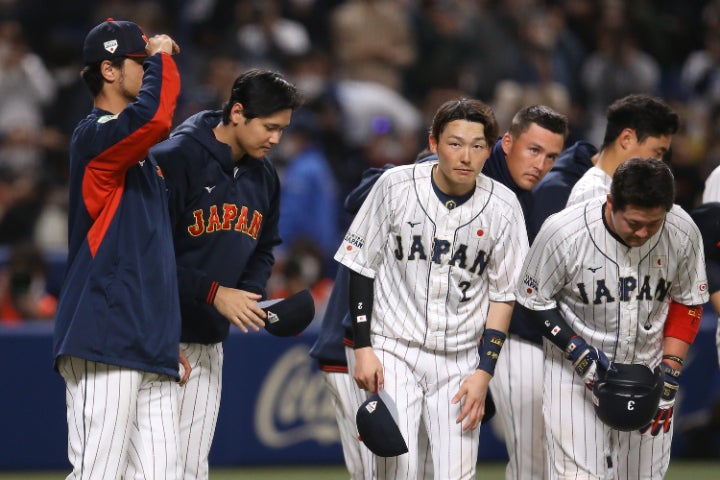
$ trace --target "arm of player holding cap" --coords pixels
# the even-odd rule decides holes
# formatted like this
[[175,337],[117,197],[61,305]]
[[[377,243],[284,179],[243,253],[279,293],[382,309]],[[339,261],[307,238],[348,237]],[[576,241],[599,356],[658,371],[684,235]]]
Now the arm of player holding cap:
[[360,388],[375,393],[381,389],[384,383],[383,370],[382,364],[372,349],[370,337],[370,328],[372,313],[374,280],[351,270],[349,284],[350,311],[353,326],[354,344],[354,352],[356,360],[356,365],[353,377]]
[[562,316],[557,307],[545,310],[531,310],[519,304],[516,308],[522,309],[527,316],[535,320],[535,324],[540,326],[542,334],[565,353],[566,358],[572,362],[575,371],[583,381],[588,389],[592,390],[596,378],[605,374],[610,367],[610,362],[604,352],[589,344],[571,328]]
[[480,360],[476,371],[469,377],[464,380],[457,394],[452,399],[453,405],[464,399],[460,414],[456,420],[456,424],[464,421],[463,431],[473,430],[479,425],[485,415],[485,408],[489,384],[493,376],[500,352],[506,338],[506,333],[509,327],[514,302],[495,302],[491,301],[489,307],[486,327],[481,338],[479,348]]

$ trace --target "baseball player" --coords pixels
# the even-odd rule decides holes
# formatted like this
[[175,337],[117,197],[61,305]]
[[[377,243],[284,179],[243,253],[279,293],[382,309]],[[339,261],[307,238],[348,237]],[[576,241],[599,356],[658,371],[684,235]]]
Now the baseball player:
[[167,35],[146,36],[134,22],[108,20],[94,27],[84,39],[82,77],[94,97],[94,110],[76,126],[70,147],[69,251],[67,268],[56,314],[54,338],[55,366],[66,382],[69,459],[73,469],[68,479],[120,479],[127,463],[150,478],[180,478],[177,394],[180,316],[176,273],[165,187],[158,165],[146,157],[150,147],[168,134],[180,87],[179,73],[171,55],[180,52],[176,43]]
[[[682,363],[699,327],[702,304],[709,300],[700,233],[688,214],[674,204],[674,177],[662,160],[633,158],[620,165],[612,178],[611,193],[568,208],[550,217],[544,224],[530,250],[523,266],[522,282],[517,287],[517,307],[533,318],[545,337],[545,382],[543,398],[552,478],[639,478],[662,479],[669,464],[672,435],[672,415]],[[653,422],[641,431],[622,432],[611,429],[596,418],[590,389],[596,377],[608,370],[610,362],[643,363],[652,368],[660,365],[664,380],[663,396]]]
[[187,384],[180,393],[180,437],[185,459],[184,478],[196,480],[208,478],[208,456],[214,433],[222,390],[223,342],[228,336],[231,323],[246,333],[264,326],[265,313],[256,303],[266,296],[265,288],[274,262],[273,247],[281,243],[278,232],[279,208],[279,181],[274,166],[265,156],[272,147],[279,143],[283,130],[289,125],[293,111],[301,104],[294,86],[277,73],[264,70],[248,70],[234,81],[227,104],[220,111],[204,111],[192,116],[175,129],[170,138],[152,148],[150,158],[157,162],[164,172],[168,191],[179,286],[182,321],[181,343],[193,368]]
[[[348,373],[348,364],[354,364],[352,325],[350,318],[348,291],[350,270],[343,265],[339,265],[331,294],[317,339],[309,353],[317,361],[332,399],[338,425],[345,463],[352,479],[363,479],[370,480],[375,477],[375,457],[358,439],[358,433],[356,425],[356,412],[366,397],[366,393],[360,389]],[[348,194],[345,200],[345,210],[351,214],[355,215],[382,173],[396,165],[388,164],[381,168],[370,168],[363,172],[360,184]],[[429,444],[424,429],[419,430],[419,443],[422,452],[419,456],[418,480],[433,478],[432,460],[429,454]],[[428,151],[418,156],[418,161],[429,161]]]
[[[513,311],[507,339],[500,356],[491,389],[509,457],[506,473],[506,479],[545,478],[547,457],[542,412],[542,337],[525,316]],[[533,105],[519,110],[514,116],[508,131],[497,141],[489,158],[482,169],[482,173],[506,186],[515,193],[522,207],[529,233],[530,213],[535,202],[532,189],[549,171],[562,151],[568,128],[567,118],[547,106]]]
[[[720,166],[717,166],[706,179],[702,199],[703,204],[714,203],[720,202]],[[716,287],[720,287],[720,278],[716,278],[710,274],[711,271],[715,273],[720,272],[720,259],[716,260],[708,261],[708,273],[711,289],[711,300],[715,310],[720,316],[720,291]],[[719,319],[716,332],[716,341],[718,352],[718,358],[720,361],[720,321]],[[717,285],[711,280],[716,280],[719,285]]]
[[351,270],[349,295],[354,342],[354,378],[361,388],[373,393],[384,387],[395,400],[399,411],[399,425],[410,451],[398,457],[376,457],[377,478],[417,478],[418,435],[421,419],[430,440],[435,478],[474,479],[478,447],[477,427],[483,418],[487,390],[506,334],[514,299],[512,293],[527,243],[521,207],[513,192],[479,172],[489,155],[491,139],[497,138],[497,125],[491,109],[478,100],[462,99],[447,101],[436,111],[429,136],[429,149],[438,156],[438,161],[395,167],[381,176],[356,216],[334,258]]
[[608,107],[607,122],[604,139],[595,165],[587,171],[574,186],[568,199],[567,207],[594,197],[604,195],[608,192],[613,173],[621,163],[631,157],[652,158],[661,159],[668,155],[672,137],[678,131],[679,121],[677,114],[661,99],[643,94],[632,94],[615,101]]

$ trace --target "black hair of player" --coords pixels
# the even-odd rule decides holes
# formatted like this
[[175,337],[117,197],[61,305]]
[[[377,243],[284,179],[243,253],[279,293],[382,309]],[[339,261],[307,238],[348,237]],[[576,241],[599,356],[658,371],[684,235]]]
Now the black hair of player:
[[254,118],[260,118],[269,116],[286,109],[295,110],[302,105],[302,98],[295,86],[286,80],[279,73],[267,70],[252,69],[243,73],[234,81],[229,100],[223,107],[223,124],[227,126],[230,122],[230,115],[232,108],[237,102],[243,106],[243,114],[247,123]]
[[674,177],[668,165],[660,159],[634,157],[622,163],[617,169],[612,179],[611,188],[613,211],[622,211],[628,206],[643,208],[652,208],[661,207],[668,212],[673,206],[675,198],[675,184]]
[[679,126],[679,116],[673,111],[669,105],[659,98],[644,94],[632,94],[615,101],[607,108],[607,125],[601,150],[606,148],[613,143],[624,129],[629,128],[635,131],[638,143],[642,143],[649,137],[669,136],[677,133]]
[[525,132],[535,123],[542,128],[556,134],[560,134],[566,139],[569,133],[568,120],[567,116],[556,111],[549,107],[542,105],[531,105],[521,109],[514,115],[509,128],[508,133],[515,139]]
[[[102,62],[98,62],[84,66],[81,72],[81,77],[88,87],[93,97],[94,98],[98,96],[102,90],[105,80],[101,72],[101,68]],[[109,60],[113,67],[122,68],[123,64],[127,57],[116,57]]]
[[447,101],[439,107],[434,116],[430,130],[430,134],[438,141],[446,126],[451,122],[458,120],[464,120],[484,125],[484,133],[486,141],[488,145],[493,145],[498,137],[499,128],[494,113],[490,107],[479,100],[467,98],[458,98],[458,99]]

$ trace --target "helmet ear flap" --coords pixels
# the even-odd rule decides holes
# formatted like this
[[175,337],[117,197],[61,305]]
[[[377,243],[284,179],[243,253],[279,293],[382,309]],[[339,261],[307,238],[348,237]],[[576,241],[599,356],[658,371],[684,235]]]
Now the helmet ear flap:
[[605,424],[616,430],[625,431],[637,430],[645,426],[653,419],[658,407],[663,387],[663,376],[659,366],[652,370],[644,364],[623,364],[615,363],[604,376],[596,381],[593,388],[593,401],[598,418]]

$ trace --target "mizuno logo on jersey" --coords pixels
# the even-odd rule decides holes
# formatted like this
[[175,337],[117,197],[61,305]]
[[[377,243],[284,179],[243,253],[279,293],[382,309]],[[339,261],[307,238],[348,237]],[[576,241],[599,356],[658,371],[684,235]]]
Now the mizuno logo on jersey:
[[[478,250],[474,259],[468,257],[468,246],[464,244],[458,244],[453,246],[448,240],[434,238],[429,252],[431,261],[436,264],[440,264],[445,263],[450,266],[453,266],[467,270],[472,273],[476,273],[481,276],[486,267],[489,260],[489,256],[484,250]],[[427,260],[428,256],[427,252],[428,250],[422,241],[422,235],[412,235],[410,243],[406,255],[402,237],[398,234],[396,237],[397,246],[394,252],[397,260]],[[454,251],[451,256],[451,251]]]
[[198,209],[193,212],[195,223],[187,227],[187,231],[191,236],[196,237],[205,233],[212,233],[220,231],[234,231],[249,235],[252,239],[257,239],[259,233],[262,225],[263,215],[256,210],[252,213],[252,218],[249,222],[248,215],[248,206],[243,206],[240,208],[233,204],[223,204],[221,214],[217,205],[212,205],[206,215],[204,210]]
[[344,237],[344,241],[355,247],[359,249],[363,248],[365,242],[364,238],[360,236],[353,233],[348,232]]
[[[577,284],[578,292],[583,303],[590,304],[599,305],[603,303],[611,303],[616,301],[616,295],[623,302],[641,300],[664,302],[668,297],[668,293],[673,283],[661,277],[656,279],[654,287],[651,284],[651,280],[650,276],[645,276],[641,283],[636,278],[629,276],[618,278],[617,288],[609,288],[606,283],[606,279],[599,279],[595,281],[594,292],[588,292],[587,286],[582,282]],[[593,295],[591,300],[589,293]]]
[[415,228],[414,227],[420,224],[420,222],[416,222],[408,221],[407,223],[411,228]]
[[603,267],[588,267],[587,270],[592,271],[590,272],[594,273]]
[[217,187],[214,185],[210,186],[206,186],[204,187],[207,191],[208,193],[212,193],[212,191]]

